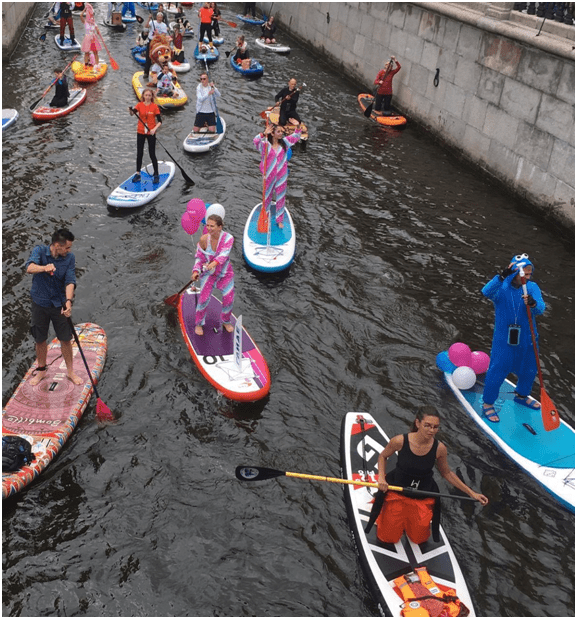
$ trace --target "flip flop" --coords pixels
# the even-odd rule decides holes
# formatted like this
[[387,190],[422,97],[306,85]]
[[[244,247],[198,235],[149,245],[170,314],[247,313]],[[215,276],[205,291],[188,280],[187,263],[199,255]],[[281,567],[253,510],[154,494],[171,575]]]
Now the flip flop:
[[500,421],[500,419],[496,411],[495,410],[494,406],[490,406],[489,408],[484,408],[483,406],[482,412],[483,416],[490,422],[492,423],[496,423]]
[[514,402],[521,405],[536,411],[540,410],[541,408],[540,404],[536,401],[535,400],[531,400],[527,403],[528,396],[524,397],[516,396],[514,398]]

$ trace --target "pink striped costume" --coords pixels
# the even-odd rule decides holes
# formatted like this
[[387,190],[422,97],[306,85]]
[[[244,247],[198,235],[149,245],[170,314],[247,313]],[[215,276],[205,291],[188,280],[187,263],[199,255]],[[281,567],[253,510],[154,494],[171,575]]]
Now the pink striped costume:
[[[198,300],[195,319],[195,325],[204,325],[206,313],[212,291],[215,287],[222,291],[223,303],[221,319],[224,324],[230,323],[234,298],[234,271],[229,257],[234,241],[233,235],[222,231],[218,241],[216,251],[212,249],[210,236],[208,237],[206,250],[202,249],[199,242],[197,249],[193,271],[197,271],[200,275],[200,296]],[[216,261],[220,264],[211,272],[204,269],[211,261]]]
[[[261,156],[260,170],[265,176],[265,209],[269,215],[272,198],[273,189],[275,190],[276,198],[276,220],[277,224],[283,223],[285,208],[285,197],[287,185],[288,170],[287,151],[281,146],[275,151],[267,138],[258,134],[253,141]],[[287,147],[287,149],[299,141],[301,134],[301,129],[299,128],[291,135],[284,137],[283,140]],[[265,158],[267,170],[265,175]]]

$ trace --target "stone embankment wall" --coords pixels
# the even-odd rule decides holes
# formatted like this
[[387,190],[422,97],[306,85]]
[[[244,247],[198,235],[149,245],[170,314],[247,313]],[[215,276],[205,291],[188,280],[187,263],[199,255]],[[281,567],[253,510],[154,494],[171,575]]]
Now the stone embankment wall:
[[2,2],[2,57],[3,61],[7,61],[14,50],[29,19],[36,3],[32,2]]
[[[536,37],[541,19],[511,12],[513,3],[454,3],[274,2],[272,10],[279,25],[297,39],[321,53],[371,93],[374,78],[389,56],[395,56],[403,68],[394,78],[394,105],[410,118],[425,126],[442,140],[535,207],[569,227],[575,227],[574,180],[574,91],[574,27],[561,25],[554,34],[555,24],[547,23],[540,35]],[[267,2],[258,4],[267,14],[271,7]],[[438,87],[434,78],[439,70]]]

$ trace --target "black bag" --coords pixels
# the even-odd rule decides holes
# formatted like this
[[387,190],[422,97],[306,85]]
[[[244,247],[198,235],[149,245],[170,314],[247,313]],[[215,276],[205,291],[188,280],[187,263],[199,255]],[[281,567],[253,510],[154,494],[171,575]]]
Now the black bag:
[[11,435],[7,435],[2,437],[2,472],[11,472],[19,470],[24,466],[31,463],[36,458],[31,450],[31,444],[25,439],[19,436]]

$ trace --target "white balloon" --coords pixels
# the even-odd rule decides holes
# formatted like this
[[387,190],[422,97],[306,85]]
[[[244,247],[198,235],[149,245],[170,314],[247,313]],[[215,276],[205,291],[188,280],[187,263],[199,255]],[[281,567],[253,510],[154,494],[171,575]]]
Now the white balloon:
[[454,370],[452,375],[452,379],[456,387],[462,390],[466,390],[472,388],[475,384],[476,380],[476,376],[475,372],[471,367],[465,366],[460,366]]
[[205,221],[207,221],[210,215],[217,215],[221,217],[224,222],[225,214],[225,209],[223,205],[216,203],[209,205],[206,211],[205,217]]

